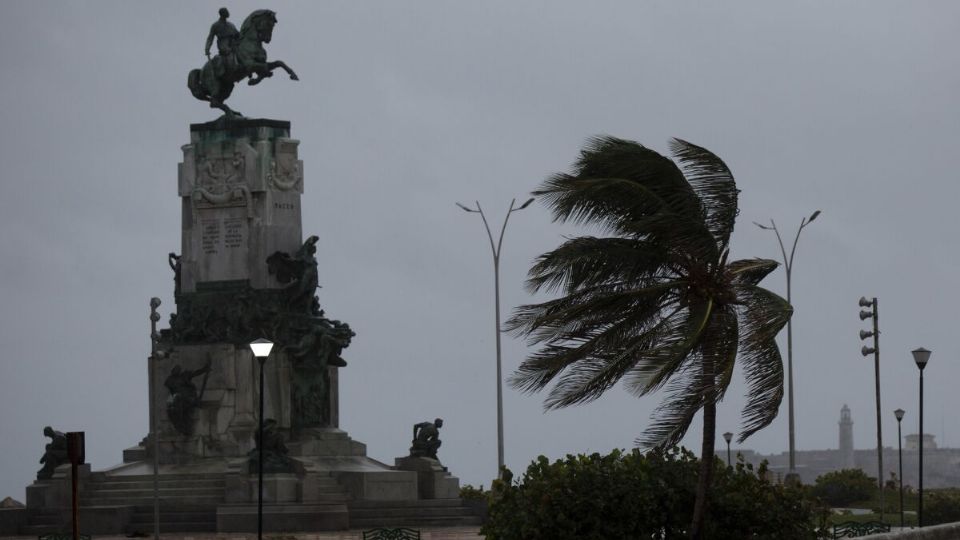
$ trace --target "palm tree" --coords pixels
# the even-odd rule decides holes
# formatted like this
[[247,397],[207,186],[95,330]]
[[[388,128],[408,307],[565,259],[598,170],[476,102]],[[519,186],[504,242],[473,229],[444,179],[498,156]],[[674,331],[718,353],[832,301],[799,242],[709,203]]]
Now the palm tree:
[[707,497],[713,471],[716,405],[726,392],[738,357],[748,386],[740,442],[775,419],[783,393],[783,367],[775,337],[793,313],[788,302],[756,285],[779,264],[773,260],[755,259],[727,262],[730,237],[738,211],[738,192],[733,176],[722,160],[708,150],[678,139],[671,140],[670,149],[679,164],[635,142],[611,137],[590,139],[571,174],[555,174],[534,193],[549,205],[556,221],[593,225],[602,235],[574,237],[539,258],[529,272],[527,285],[530,290],[560,292],[559,299],[518,307],[506,327],[540,348],[523,362],[509,380],[513,387],[535,393],[556,381],[544,403],[548,410],[592,401],[623,379],[629,392],[641,397],[665,387],[667,395],[636,444],[648,450],[678,445],[697,411],[703,410],[702,459],[690,536],[702,539]]

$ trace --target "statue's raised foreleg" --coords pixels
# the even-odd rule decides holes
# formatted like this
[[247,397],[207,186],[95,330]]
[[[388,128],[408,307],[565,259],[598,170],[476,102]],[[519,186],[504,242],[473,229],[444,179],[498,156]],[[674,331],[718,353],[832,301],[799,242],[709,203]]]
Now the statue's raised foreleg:
[[282,61],[279,60],[267,63],[268,68],[272,71],[278,67],[284,69],[288,74],[292,80],[299,80],[299,78],[293,70]]
[[275,61],[258,64],[254,67],[251,70],[250,78],[247,83],[252,86],[260,83],[263,79],[272,77],[273,73],[272,73],[277,67],[284,69],[290,76],[291,80],[299,80],[299,79],[295,72],[282,61]]

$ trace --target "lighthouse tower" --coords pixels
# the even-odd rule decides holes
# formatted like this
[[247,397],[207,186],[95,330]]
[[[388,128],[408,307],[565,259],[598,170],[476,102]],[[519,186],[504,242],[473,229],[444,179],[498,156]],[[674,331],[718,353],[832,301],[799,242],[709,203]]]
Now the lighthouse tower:
[[845,403],[841,409],[839,424],[839,461],[842,468],[852,468],[855,466],[854,461],[853,433],[852,429],[853,425],[849,408]]

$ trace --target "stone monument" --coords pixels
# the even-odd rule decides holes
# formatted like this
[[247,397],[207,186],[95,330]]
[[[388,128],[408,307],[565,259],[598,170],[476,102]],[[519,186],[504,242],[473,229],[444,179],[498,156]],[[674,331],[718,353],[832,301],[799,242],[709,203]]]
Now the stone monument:
[[[123,454],[123,464],[103,471],[81,470],[81,521],[87,534],[153,531],[153,448],[157,449],[161,531],[255,532],[257,515],[257,453],[264,452],[264,529],[282,531],[341,529],[381,524],[476,523],[471,511],[458,500],[458,483],[435,458],[439,439],[424,442],[434,457],[401,458],[394,467],[367,457],[365,445],[350,438],[339,423],[339,371],[348,367],[343,355],[355,335],[348,324],[328,317],[315,294],[320,280],[319,235],[304,237],[301,227],[301,198],[307,181],[289,121],[244,118],[224,104],[235,83],[247,77],[251,86],[268,77],[277,66],[296,76],[283,62],[267,62],[262,44],[270,41],[277,14],[268,10],[255,10],[237,31],[225,20],[230,15],[224,8],[207,44],[217,37],[219,54],[189,76],[188,85],[194,96],[225,112],[219,120],[191,125],[175,187],[181,202],[181,248],[166,259],[173,272],[175,307],[167,328],[154,333],[154,351],[148,363],[152,433]],[[26,521],[13,527],[22,535],[62,530],[70,478],[48,445],[47,465],[27,492]],[[265,363],[265,388],[258,388],[259,365],[248,346],[256,338],[267,338],[276,345]],[[260,391],[264,399],[264,436],[257,440]],[[428,425],[434,435],[443,422]]]

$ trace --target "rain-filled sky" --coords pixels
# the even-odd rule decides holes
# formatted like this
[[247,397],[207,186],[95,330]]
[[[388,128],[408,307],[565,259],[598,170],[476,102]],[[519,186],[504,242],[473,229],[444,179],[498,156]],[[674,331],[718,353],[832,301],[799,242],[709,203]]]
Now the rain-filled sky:
[[[412,423],[443,416],[441,461],[465,483],[489,485],[496,472],[496,392],[492,256],[481,219],[454,206],[479,200],[497,233],[512,197],[522,203],[547,175],[568,169],[588,137],[602,133],[632,139],[664,153],[673,136],[710,148],[727,162],[742,189],[732,257],[780,257],[775,235],[750,223],[776,221],[789,245],[802,218],[823,211],[799,238],[792,278],[797,448],[835,448],[840,407],[850,404],[858,449],[876,445],[873,361],[860,356],[858,298],[879,297],[884,445],[896,447],[894,408],[905,408],[904,432],[917,430],[917,371],[908,351],[923,346],[933,351],[926,373],[925,425],[941,445],[960,446],[958,344],[954,343],[959,260],[956,213],[960,138],[960,4],[948,1],[741,2],[381,1],[227,3],[236,25],[254,8],[273,8],[279,20],[267,53],[292,65],[301,81],[279,75],[255,87],[239,86],[228,103],[248,116],[290,120],[304,162],[303,233],[319,235],[320,300],[328,316],[348,322],[357,333],[341,373],[341,426],[382,462],[407,453]],[[161,297],[164,322],[173,308],[173,280],[165,255],[181,248],[176,171],[191,124],[218,116],[189,94],[186,73],[204,63],[203,44],[220,2],[11,1],[0,4],[0,495],[22,500],[44,450],[43,426],[86,432],[87,456],[95,469],[113,465],[147,433],[146,360],[149,350],[149,298]],[[536,457],[631,447],[661,396],[636,399],[619,386],[595,403],[544,414],[541,396],[504,391],[506,463],[516,472]],[[546,207],[536,203],[511,216],[501,251],[502,312],[535,300],[522,285],[532,260],[580,229],[555,225]],[[786,400],[778,419],[742,446],[771,454],[787,447]],[[718,432],[738,430],[744,385],[737,379],[718,410]],[[530,350],[513,336],[504,336],[504,370],[512,372]],[[763,283],[785,295],[782,267]],[[683,444],[699,449],[697,421]]]

